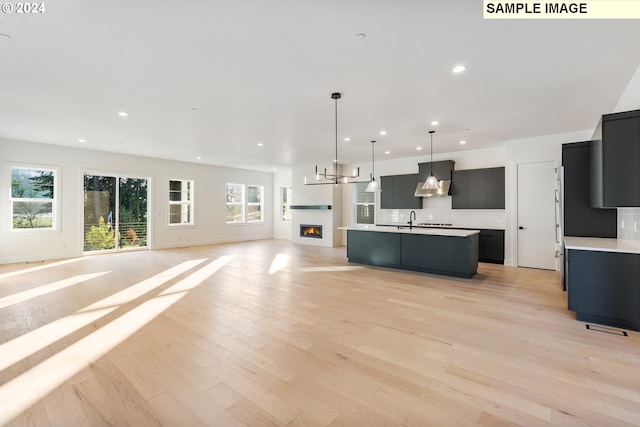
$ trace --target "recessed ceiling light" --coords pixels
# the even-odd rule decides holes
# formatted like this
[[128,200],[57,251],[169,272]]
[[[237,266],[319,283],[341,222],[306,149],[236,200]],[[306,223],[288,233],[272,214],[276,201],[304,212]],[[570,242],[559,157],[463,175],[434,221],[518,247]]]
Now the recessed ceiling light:
[[384,130],[382,130],[378,133],[381,135],[385,135],[388,133]]
[[257,145],[260,147],[262,147],[264,144],[261,142],[260,141]]
[[344,141],[349,142],[351,140],[350,137],[346,137],[345,136]]
[[459,141],[459,144],[463,145],[467,143],[468,142],[464,140],[460,140],[462,141]]
[[78,142],[82,143],[86,142],[86,140],[82,138],[81,138],[77,140],[79,141]]
[[460,73],[466,70],[466,66],[464,65],[457,65],[451,70],[455,73]]
[[390,154],[390,151],[385,151],[384,154],[388,154],[386,155]]
[[196,158],[197,160],[201,160],[203,158],[201,156],[197,156]]
[[127,117],[128,115],[129,114],[123,111],[122,111],[117,114],[122,117]]
[[277,170],[277,168],[275,167],[271,168],[274,170]]
[[422,150],[422,148],[423,147],[420,146],[416,147],[416,150]]
[[438,121],[432,121],[431,124],[432,126],[436,126],[440,124],[439,123]]

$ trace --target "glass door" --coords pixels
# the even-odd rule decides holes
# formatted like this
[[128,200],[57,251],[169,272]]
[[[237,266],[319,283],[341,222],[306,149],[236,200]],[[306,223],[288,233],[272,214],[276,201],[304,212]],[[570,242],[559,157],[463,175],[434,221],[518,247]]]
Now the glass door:
[[148,246],[148,226],[147,219],[148,179],[88,174],[84,174],[84,228],[83,243],[85,252],[116,250],[135,248],[143,248]]

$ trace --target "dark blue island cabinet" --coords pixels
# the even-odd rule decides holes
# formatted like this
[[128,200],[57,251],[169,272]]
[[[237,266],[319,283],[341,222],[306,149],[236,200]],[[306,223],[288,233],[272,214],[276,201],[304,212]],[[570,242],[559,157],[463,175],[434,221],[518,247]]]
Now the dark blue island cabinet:
[[403,229],[396,231],[384,231],[348,229],[347,234],[347,256],[350,262],[360,263],[386,267],[404,269],[465,278],[470,278],[477,273],[479,236],[478,231],[462,230],[423,230],[415,229]]

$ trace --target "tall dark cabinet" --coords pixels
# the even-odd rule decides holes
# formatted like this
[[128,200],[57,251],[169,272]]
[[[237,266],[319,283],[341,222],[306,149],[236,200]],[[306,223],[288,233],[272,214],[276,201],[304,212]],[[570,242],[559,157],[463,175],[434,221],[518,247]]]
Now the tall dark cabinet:
[[591,201],[593,206],[603,208],[628,207],[640,207],[640,110],[603,115],[599,130],[601,138],[593,142],[592,149],[592,190]]
[[591,206],[590,179],[591,175],[590,163],[593,141],[588,141],[564,144],[562,145],[562,164],[564,168],[564,236],[611,238],[617,238],[617,209],[596,209]]

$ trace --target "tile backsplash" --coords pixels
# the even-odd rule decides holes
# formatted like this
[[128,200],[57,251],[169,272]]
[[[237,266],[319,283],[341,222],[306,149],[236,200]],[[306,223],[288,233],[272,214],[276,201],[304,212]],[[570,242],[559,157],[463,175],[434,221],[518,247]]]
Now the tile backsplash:
[[[455,227],[472,228],[497,229],[505,229],[505,210],[483,210],[451,209],[451,197],[438,198],[428,199],[424,201],[423,209],[415,209],[416,217],[413,224],[420,223],[436,223],[451,224]],[[378,224],[397,224],[409,222],[410,209],[377,209],[375,222]]]
[[618,226],[617,237],[620,239],[627,239],[640,240],[640,208],[618,208]]

